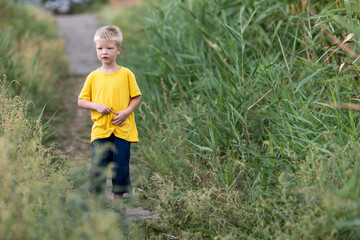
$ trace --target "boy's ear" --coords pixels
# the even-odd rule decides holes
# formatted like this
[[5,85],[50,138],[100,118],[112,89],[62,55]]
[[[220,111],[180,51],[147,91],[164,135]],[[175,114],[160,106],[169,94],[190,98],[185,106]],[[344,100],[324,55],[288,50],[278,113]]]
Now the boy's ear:
[[122,47],[120,45],[118,48],[118,56],[120,54]]

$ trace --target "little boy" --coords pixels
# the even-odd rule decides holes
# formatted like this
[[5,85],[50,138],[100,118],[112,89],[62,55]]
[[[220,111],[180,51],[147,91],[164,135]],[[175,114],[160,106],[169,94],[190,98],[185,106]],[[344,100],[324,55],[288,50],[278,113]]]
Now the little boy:
[[[138,135],[133,112],[141,102],[141,93],[137,84],[133,73],[128,69],[117,64],[116,57],[121,53],[122,34],[120,30],[117,26],[104,26],[97,30],[94,37],[94,41],[98,58],[102,64],[100,68],[96,69],[87,76],[85,83],[78,98],[78,105],[83,108],[91,110],[91,117],[93,124],[91,133],[92,155],[91,180],[90,191],[97,193],[103,191],[105,186],[104,169],[110,163],[114,163],[114,172],[112,180],[113,185],[114,201],[123,198],[124,193],[127,193],[131,185],[129,173],[130,145],[131,142],[138,142]],[[107,151],[98,159],[97,154],[102,145],[111,143],[113,147],[112,150]]]

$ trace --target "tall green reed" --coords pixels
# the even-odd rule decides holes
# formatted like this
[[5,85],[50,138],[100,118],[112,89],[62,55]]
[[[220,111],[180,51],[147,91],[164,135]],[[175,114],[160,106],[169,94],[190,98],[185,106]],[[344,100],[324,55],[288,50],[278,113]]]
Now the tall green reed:
[[[143,91],[145,104],[140,107],[140,131],[144,139],[139,148],[143,155],[141,162],[147,166],[151,174],[147,184],[148,196],[171,225],[149,226],[153,233],[168,231],[180,238],[193,234],[199,238],[205,236],[270,237],[306,236],[307,229],[313,233],[328,221],[338,222],[341,217],[347,218],[349,211],[338,217],[326,206],[326,198],[348,181],[349,176],[342,174],[352,168],[354,150],[349,147],[357,141],[359,129],[357,119],[358,113],[354,111],[358,98],[356,79],[357,64],[357,41],[343,41],[351,33],[357,36],[356,8],[351,7],[349,1],[341,2],[325,1],[312,4],[308,1],[223,1],[161,1],[153,6],[148,16],[143,38],[148,44],[148,48],[139,50],[143,57],[140,65],[134,64],[134,68],[138,67]],[[323,177],[324,172],[312,167],[319,161],[326,161],[329,178],[345,180],[331,190],[327,189],[331,183],[324,177],[319,185],[313,181],[307,181],[313,172]],[[308,205],[308,199],[304,198],[303,189],[314,195],[318,189],[320,193],[314,205]],[[329,232],[343,231],[336,224],[327,226],[319,236],[328,236]],[[357,236],[356,227],[347,225],[346,236]],[[337,169],[330,169],[338,157],[344,159]],[[328,219],[315,218],[324,211]],[[313,226],[311,222],[314,218],[322,224]],[[287,231],[288,224],[295,224],[296,228]],[[306,219],[306,226],[301,226],[302,219]],[[209,209],[200,208],[209,205]],[[224,227],[223,222],[230,223]]]

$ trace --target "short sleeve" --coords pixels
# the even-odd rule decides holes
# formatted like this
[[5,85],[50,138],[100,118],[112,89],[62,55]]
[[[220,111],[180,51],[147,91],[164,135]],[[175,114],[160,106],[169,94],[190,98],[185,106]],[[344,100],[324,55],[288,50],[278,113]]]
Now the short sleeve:
[[86,99],[90,101],[91,101],[91,80],[90,76],[88,76],[80,93],[78,98],[81,99]]
[[130,96],[131,98],[141,95],[141,92],[138,86],[136,81],[135,76],[132,72],[129,72],[129,88]]

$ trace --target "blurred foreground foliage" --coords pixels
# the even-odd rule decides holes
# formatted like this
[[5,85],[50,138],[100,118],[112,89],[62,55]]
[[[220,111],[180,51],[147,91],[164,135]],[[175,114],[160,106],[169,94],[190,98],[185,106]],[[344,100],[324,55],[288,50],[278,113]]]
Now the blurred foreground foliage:
[[43,135],[41,123],[25,116],[29,102],[21,100],[19,96],[9,97],[9,89],[14,82],[6,81],[6,75],[0,81],[0,178],[0,239],[105,239],[141,239],[141,232],[136,223],[127,223],[122,215],[114,213],[112,209],[106,206],[104,196],[97,199],[89,194],[86,187],[81,187],[86,181],[81,174],[84,170],[75,168],[69,170],[66,163],[67,159],[53,148],[44,147],[41,143]]

